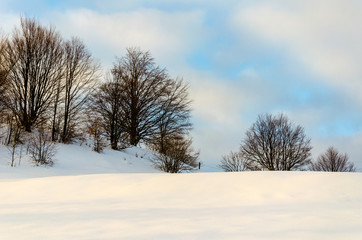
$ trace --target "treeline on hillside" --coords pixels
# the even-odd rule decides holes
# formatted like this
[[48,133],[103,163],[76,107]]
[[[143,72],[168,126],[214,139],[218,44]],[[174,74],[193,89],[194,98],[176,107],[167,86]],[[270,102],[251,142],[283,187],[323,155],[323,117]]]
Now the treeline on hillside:
[[[99,63],[95,60],[83,42],[76,37],[66,40],[53,28],[44,26],[34,19],[22,18],[20,27],[15,29],[9,37],[2,36],[0,40],[0,104],[1,122],[7,129],[3,137],[3,142],[15,150],[17,145],[22,145],[26,142],[33,142],[33,152],[33,159],[40,164],[51,163],[51,157],[54,152],[52,147],[54,142],[70,143],[76,139],[84,138],[86,133],[94,139],[94,150],[100,153],[107,144],[115,151],[142,143],[159,154],[154,160],[157,167],[166,172],[180,172],[194,169],[198,163],[198,153],[192,149],[192,139],[188,136],[192,126],[190,122],[190,101],[188,93],[188,86],[182,79],[170,77],[166,69],[157,66],[149,52],[144,52],[137,48],[129,48],[124,56],[117,58],[112,68],[106,76],[102,76]],[[27,137],[38,139],[33,141],[23,140]],[[49,155],[43,153],[44,149],[49,149]],[[13,157],[11,165],[15,166]]]
[[302,126],[293,124],[284,114],[277,115],[266,114],[259,115],[257,121],[246,131],[245,138],[243,139],[238,152],[231,152],[221,160],[220,167],[227,172],[242,171],[264,170],[279,171],[305,170],[318,171],[341,172],[353,172],[356,170],[353,163],[349,161],[348,155],[339,153],[334,147],[329,147],[325,153],[321,154],[314,163],[311,159],[311,139],[307,137]]

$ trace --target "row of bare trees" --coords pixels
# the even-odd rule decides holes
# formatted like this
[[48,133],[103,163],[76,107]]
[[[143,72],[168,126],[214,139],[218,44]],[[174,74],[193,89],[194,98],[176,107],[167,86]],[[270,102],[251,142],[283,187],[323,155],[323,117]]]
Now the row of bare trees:
[[[172,79],[165,69],[158,67],[149,52],[142,51],[137,48],[128,48],[125,56],[118,58],[105,80],[101,82],[100,64],[94,59],[81,40],[74,38],[65,41],[53,27],[45,27],[35,20],[22,17],[20,27],[15,29],[9,38],[0,38],[0,109],[2,117],[6,115],[9,123],[27,132],[31,132],[35,129],[47,129],[51,134],[51,141],[56,142],[70,143],[79,134],[86,132],[92,135],[97,143],[97,151],[101,151],[107,139],[111,148],[117,150],[131,145],[135,146],[141,143],[145,144],[163,156],[155,159],[156,164],[166,156],[170,157],[177,167],[162,167],[163,171],[178,172],[195,167],[198,154],[191,147],[192,140],[187,136],[191,129],[190,116],[190,100],[188,94],[188,86],[180,79]],[[180,161],[184,164],[175,164]],[[84,131],[87,126],[88,130]]]
[[26,131],[30,132],[35,128],[51,124],[51,133],[53,141],[69,142],[74,128],[81,113],[88,97],[97,82],[99,66],[81,41],[76,38],[66,41],[61,38],[60,34],[50,27],[46,28],[33,19],[22,18],[20,28],[16,28],[10,38],[2,40],[1,49],[1,62],[2,102],[3,110],[12,116],[15,122]]
[[[149,52],[143,52],[136,48],[128,48],[125,56],[117,59],[107,79],[92,95],[90,99],[90,107],[94,121],[101,122],[100,126],[105,132],[113,149],[118,149],[130,145],[136,146],[140,143],[145,143],[153,150],[160,154],[155,160],[155,165],[167,172],[177,172],[189,170],[197,165],[198,152],[193,151],[191,144],[192,140],[187,136],[191,129],[190,116],[191,110],[190,106],[191,102],[188,95],[188,86],[180,79],[171,79],[166,70],[156,65]],[[171,166],[164,161],[172,162]]]
[[302,127],[291,122],[285,115],[281,114],[276,116],[268,114],[258,116],[257,120],[246,132],[246,136],[243,141],[238,152],[232,152],[228,155],[223,157],[221,161],[220,167],[226,171],[264,170],[276,170],[280,171],[303,170],[308,169],[314,171],[352,172],[355,171],[354,164],[348,161],[348,155],[339,153],[335,148],[331,147],[323,154],[319,156],[316,162],[311,162],[311,151],[310,138],[307,138]]

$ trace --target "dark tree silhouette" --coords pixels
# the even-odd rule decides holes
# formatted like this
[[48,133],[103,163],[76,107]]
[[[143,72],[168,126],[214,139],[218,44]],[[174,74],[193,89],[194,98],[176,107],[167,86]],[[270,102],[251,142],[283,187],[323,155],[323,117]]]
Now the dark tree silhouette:
[[163,107],[168,96],[168,90],[173,82],[168,75],[165,69],[156,66],[154,61],[149,52],[143,52],[135,48],[128,48],[126,56],[119,58],[112,71],[114,78],[118,79],[121,89],[120,105],[121,111],[120,120],[123,131],[127,133],[130,145],[137,145],[140,141],[149,139],[158,129],[158,124],[162,118],[164,108]]
[[93,113],[97,113],[103,120],[104,128],[110,140],[113,149],[117,149],[119,141],[125,145],[125,141],[130,145],[136,145],[141,141],[145,142],[153,149],[161,153],[165,153],[164,146],[167,137],[167,142],[170,136],[180,136],[188,133],[191,128],[190,117],[190,101],[188,95],[188,85],[183,82],[182,79],[171,79],[165,70],[156,66],[153,59],[148,52],[143,52],[138,49],[129,48],[125,57],[119,59],[112,69],[107,82],[101,85],[92,96],[90,107]]
[[72,138],[72,131],[79,119],[79,117],[88,99],[89,94],[93,91],[98,79],[99,64],[97,64],[91,56],[90,52],[86,49],[85,45],[77,38],[72,38],[71,40],[66,42],[64,46],[64,90],[63,97],[64,109],[62,122],[61,141],[64,142],[69,142]]
[[179,79],[172,82],[167,89],[167,96],[161,106],[160,119],[157,124],[157,129],[152,136],[150,136],[148,143],[149,146],[160,153],[166,153],[166,143],[168,139],[177,136],[185,135],[190,131],[192,126],[189,120],[191,111],[190,107],[191,101],[188,96],[188,85],[184,84],[182,80]]
[[[4,55],[5,53],[5,39],[0,36],[0,114],[4,111],[5,107],[6,99],[5,100],[6,95],[6,91],[7,85],[6,80],[7,76],[6,65],[6,60]],[[0,119],[1,121],[1,116]]]
[[52,28],[46,28],[33,19],[21,18],[21,25],[20,29],[16,29],[10,39],[6,41],[5,56],[7,63],[8,70],[7,79],[8,86],[7,95],[8,99],[7,106],[13,113],[17,120],[26,131],[30,132],[35,125],[45,119],[45,114],[49,110],[54,98],[55,89],[62,77],[62,41],[60,35]]
[[259,115],[258,119],[246,133],[246,137],[243,141],[240,150],[247,163],[247,168],[251,170],[276,170],[287,171],[300,169],[304,166],[310,163],[311,150],[310,139],[305,136],[304,129],[299,125],[295,125],[289,121],[287,117],[282,114],[275,116],[268,114],[264,115]]
[[333,147],[329,147],[325,153],[319,156],[316,162],[312,162],[309,170],[316,171],[338,172],[353,172],[356,170],[353,163],[348,161],[349,159],[348,155],[339,153],[338,150]]
[[121,138],[123,131],[121,124],[121,106],[120,101],[122,92],[121,87],[119,80],[112,75],[107,82],[103,83],[92,95],[90,99],[90,110],[92,115],[96,114],[101,119],[100,123],[101,123],[106,135],[110,140],[111,145],[112,149],[118,149],[118,144]]

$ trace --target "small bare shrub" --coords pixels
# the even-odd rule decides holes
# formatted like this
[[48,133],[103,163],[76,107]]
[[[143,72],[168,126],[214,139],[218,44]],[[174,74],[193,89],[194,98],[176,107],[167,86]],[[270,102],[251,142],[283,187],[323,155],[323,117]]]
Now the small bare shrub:
[[56,148],[55,144],[51,140],[51,135],[43,130],[39,130],[38,132],[33,134],[29,141],[28,151],[31,156],[32,160],[37,164],[35,165],[47,165],[52,166],[54,162],[53,161],[53,157],[55,156],[56,152]]
[[158,153],[153,161],[156,167],[163,171],[173,173],[178,173],[186,171],[191,171],[195,169],[198,165],[198,161],[199,153],[194,151],[192,147],[192,140],[186,138],[180,137],[178,138],[168,139],[165,145],[164,153]]

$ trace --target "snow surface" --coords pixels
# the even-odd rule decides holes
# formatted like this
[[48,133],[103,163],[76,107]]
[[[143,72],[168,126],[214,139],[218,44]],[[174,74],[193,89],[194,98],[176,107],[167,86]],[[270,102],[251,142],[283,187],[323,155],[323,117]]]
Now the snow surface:
[[362,239],[362,173],[276,172],[206,173],[171,174],[161,173],[153,168],[150,160],[150,152],[135,147],[122,152],[107,150],[102,154],[93,153],[87,146],[59,145],[56,164],[52,168],[35,167],[24,159],[20,166],[11,169],[6,158],[8,154],[6,148],[0,147],[0,240],[27,239],[31,240],[48,239],[62,240],[75,239],[128,239],[132,240],[149,239],[165,240],[176,239],[313,239]]
[[80,146],[79,144],[57,144],[57,152],[55,158],[53,167],[35,167],[29,157],[25,156],[25,149],[23,150],[22,159],[19,166],[18,162],[19,158],[18,155],[15,161],[17,166],[13,168],[10,168],[10,154],[7,148],[1,145],[0,146],[0,178],[19,178],[36,177],[55,176],[110,173],[144,173],[161,172],[153,167],[152,163],[150,160],[153,156],[152,152],[147,150],[135,147],[126,149],[121,151],[116,151],[109,149],[105,149],[103,153],[97,153],[91,150],[91,147],[84,145]]

